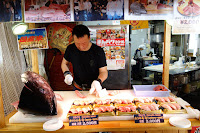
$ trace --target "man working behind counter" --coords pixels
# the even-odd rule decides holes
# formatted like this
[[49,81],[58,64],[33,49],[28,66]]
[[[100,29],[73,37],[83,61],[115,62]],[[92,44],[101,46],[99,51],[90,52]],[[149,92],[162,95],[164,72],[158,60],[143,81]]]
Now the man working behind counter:
[[138,49],[136,49],[134,56],[133,60],[134,59],[136,61],[136,65],[132,67],[133,77],[133,79],[141,79],[142,77],[142,73],[141,75],[142,71],[143,57],[141,53],[141,51],[145,49],[146,48],[145,45],[141,44],[143,45],[139,45]]
[[[74,36],[74,41],[75,43],[68,46],[65,52],[64,57],[61,64],[61,68],[64,74],[65,78],[64,82],[69,85],[71,85],[73,80],[74,91],[75,90],[82,90],[85,88],[91,88],[90,90],[90,94],[96,92],[96,96],[102,89],[102,85],[101,87],[102,82],[107,79],[108,75],[107,66],[106,61],[105,54],[102,48],[90,42],[90,34],[89,30],[86,26],[82,25],[78,25],[76,26],[75,26],[72,32],[73,38]],[[69,70],[68,65],[70,61],[71,62],[73,67],[74,80]]]

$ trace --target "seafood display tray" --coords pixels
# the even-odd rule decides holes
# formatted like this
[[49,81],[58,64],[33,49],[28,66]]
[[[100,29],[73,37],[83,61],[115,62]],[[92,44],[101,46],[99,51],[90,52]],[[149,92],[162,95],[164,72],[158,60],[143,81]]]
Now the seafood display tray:
[[[171,91],[167,88],[164,86],[168,91],[154,91],[153,89],[157,86],[159,85],[133,85],[133,87],[134,93],[136,97],[169,97]],[[161,86],[163,86],[162,84]]]
[[[37,116],[29,114],[31,115],[26,115],[19,111],[14,114],[9,120],[9,123],[38,123],[45,122],[52,119],[59,119],[64,121],[62,122],[68,122],[67,114],[74,100],[83,100],[83,99],[79,98],[78,97],[75,93],[74,91],[55,91],[55,93],[57,93],[61,95],[64,99],[63,101],[58,101],[58,115],[54,116]],[[134,94],[133,90],[120,90],[120,92],[118,95],[114,96],[108,96],[104,98],[106,99],[122,99],[125,97],[128,99],[134,98]],[[99,116],[99,121],[115,121],[126,120],[124,121],[130,120],[134,120],[134,116],[101,116],[100,118]],[[190,111],[191,112],[187,112],[187,114],[164,114],[164,119],[168,119],[173,116],[178,116],[186,118],[195,118],[196,116]],[[84,100],[89,100],[96,99],[95,95],[88,95],[89,92],[87,91],[82,91],[82,93],[86,96],[88,96]],[[177,101],[180,105],[181,101],[182,100],[178,100]],[[114,90],[109,90],[109,92],[113,91]],[[182,101],[184,101],[183,99]],[[185,103],[184,104],[185,106]]]

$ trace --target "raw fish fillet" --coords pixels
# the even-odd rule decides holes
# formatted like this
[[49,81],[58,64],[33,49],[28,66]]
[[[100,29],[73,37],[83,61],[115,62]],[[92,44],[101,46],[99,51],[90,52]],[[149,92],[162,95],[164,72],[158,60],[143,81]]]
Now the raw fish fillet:
[[50,86],[43,77],[36,73],[34,72],[28,71],[21,75],[22,82],[26,83],[25,84],[21,93],[19,103],[18,108],[23,110],[23,112],[31,114],[42,115],[57,115],[57,103],[55,95],[51,87]]

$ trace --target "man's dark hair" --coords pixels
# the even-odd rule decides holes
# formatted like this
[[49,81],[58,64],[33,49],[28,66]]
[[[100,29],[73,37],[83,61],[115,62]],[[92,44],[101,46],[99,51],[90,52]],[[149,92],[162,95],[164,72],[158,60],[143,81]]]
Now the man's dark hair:
[[77,25],[73,28],[72,35],[76,35],[78,39],[79,38],[85,36],[83,35],[88,35],[89,38],[90,36],[90,32],[87,26],[83,25]]

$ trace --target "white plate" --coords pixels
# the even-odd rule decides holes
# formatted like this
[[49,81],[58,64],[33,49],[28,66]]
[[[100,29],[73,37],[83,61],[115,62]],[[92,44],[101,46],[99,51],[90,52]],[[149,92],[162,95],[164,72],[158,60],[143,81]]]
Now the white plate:
[[191,126],[191,122],[187,119],[182,117],[172,117],[169,119],[169,123],[174,126],[182,128],[189,128]]
[[43,125],[43,129],[46,131],[55,131],[63,127],[63,121],[62,121],[58,119],[51,119],[53,120],[46,121]]

